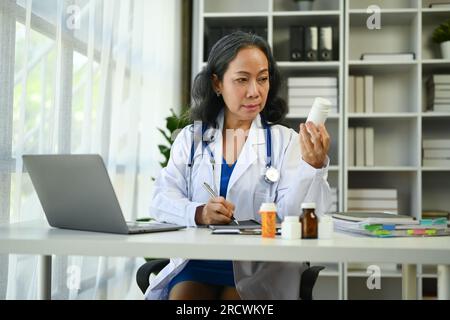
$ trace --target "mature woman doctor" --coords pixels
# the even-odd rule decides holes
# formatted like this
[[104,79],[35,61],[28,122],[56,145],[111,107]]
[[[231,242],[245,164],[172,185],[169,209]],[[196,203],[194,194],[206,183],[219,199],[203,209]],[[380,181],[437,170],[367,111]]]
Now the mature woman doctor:
[[[192,119],[202,121],[183,129],[174,141],[168,166],[162,170],[156,182],[151,208],[151,215],[159,220],[193,227],[205,224],[228,224],[233,216],[238,220],[259,219],[258,210],[262,202],[275,202],[280,220],[286,215],[300,215],[302,202],[316,202],[316,211],[319,215],[329,208],[331,196],[327,180],[328,155],[330,137],[323,125],[316,127],[313,123],[299,124],[299,135],[293,130],[277,124],[287,112],[285,102],[277,96],[280,83],[280,76],[269,46],[265,40],[258,36],[241,32],[236,32],[219,40],[212,49],[205,68],[195,78],[192,92],[194,103],[192,110]],[[184,260],[176,257],[152,280],[146,294],[147,299],[298,299],[300,277],[305,265],[294,263]],[[202,185],[207,182],[220,196],[212,199]]]

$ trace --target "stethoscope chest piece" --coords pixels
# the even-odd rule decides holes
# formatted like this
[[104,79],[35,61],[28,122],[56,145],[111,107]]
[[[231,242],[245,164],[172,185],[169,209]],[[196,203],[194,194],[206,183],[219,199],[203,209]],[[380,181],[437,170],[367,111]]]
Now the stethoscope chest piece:
[[264,178],[266,182],[271,184],[275,183],[279,180],[280,176],[280,175],[279,171],[275,168],[271,166],[266,169],[265,177]]

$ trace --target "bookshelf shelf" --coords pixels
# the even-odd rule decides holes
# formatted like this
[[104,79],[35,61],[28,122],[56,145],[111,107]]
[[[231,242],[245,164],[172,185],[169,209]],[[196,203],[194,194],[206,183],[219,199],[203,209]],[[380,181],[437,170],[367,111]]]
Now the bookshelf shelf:
[[422,171],[435,172],[439,172],[446,171],[450,172],[450,167],[421,167]]
[[392,167],[386,166],[375,166],[373,167],[348,167],[348,171],[352,171],[357,172],[357,171],[364,172],[374,172],[378,171],[385,172],[416,172],[418,169],[418,167],[412,166],[390,166]]
[[272,14],[273,17],[305,17],[326,16],[335,16],[338,20],[340,13],[341,15],[340,11],[336,10],[320,10],[316,11],[274,11]]
[[348,114],[348,118],[357,119],[379,119],[386,118],[390,119],[395,118],[404,118],[406,119],[411,118],[415,118],[417,117],[417,113],[412,112],[392,113],[387,113],[376,112],[372,113],[350,113]]
[[[401,270],[396,272],[392,271],[388,272],[382,271],[382,277],[385,278],[401,278],[402,276]],[[361,278],[366,278],[370,275],[364,271],[359,271],[361,272],[355,271],[348,271],[347,275],[350,277]]]
[[203,16],[205,18],[238,18],[259,17],[267,17],[267,13],[263,12],[242,12],[244,13],[239,12],[221,13],[212,12],[210,13],[204,13]]
[[375,0],[377,1],[371,0],[349,0],[349,4],[347,9],[351,10],[360,9],[366,9],[371,5],[375,5],[379,6],[383,10],[390,10],[395,9],[393,10],[401,9],[399,10],[408,9],[412,9],[417,10],[416,1],[404,0]]
[[340,65],[339,61],[307,62],[280,61],[276,63],[278,65],[280,69],[293,70],[319,70],[335,72],[339,69]]
[[422,112],[421,115],[424,118],[437,118],[450,117],[450,113],[444,112]]
[[[337,77],[337,95],[338,113],[330,115],[326,123],[332,139],[329,155],[331,160],[328,178],[331,187],[338,189],[338,211],[347,210],[347,189],[362,188],[396,189],[398,193],[398,212],[421,218],[422,210],[450,210],[450,167],[422,167],[422,140],[427,139],[448,139],[450,135],[450,113],[426,113],[426,80],[433,74],[450,74],[450,60],[442,59],[438,46],[430,41],[432,32],[441,22],[449,17],[450,9],[428,9],[430,0],[314,0],[312,11],[299,11],[293,0],[252,0],[243,2],[239,0],[194,0],[194,32],[192,72],[194,77],[203,66],[206,58],[205,47],[211,27],[223,26],[227,27],[253,25],[264,29],[285,82],[281,86],[280,94],[288,101],[287,77]],[[401,271],[385,271],[382,276],[384,289],[375,294],[366,288],[365,281],[366,273],[359,270],[348,270],[344,263],[321,272],[318,282],[318,290],[323,289],[321,295],[325,298],[387,298],[400,299]],[[334,34],[333,45],[336,53],[333,61],[290,61],[290,29],[291,25],[332,25]],[[374,166],[348,165],[349,146],[348,141],[349,129],[355,127],[374,128]],[[350,76],[356,77],[373,75],[373,113],[349,112],[349,92]],[[362,53],[410,53],[415,53],[414,60],[360,61]],[[366,24],[369,14],[365,11],[371,4],[381,7],[381,29],[369,30]],[[298,132],[298,124],[307,118],[293,113],[284,122]],[[418,271],[419,279],[434,278],[436,273]],[[330,294],[330,286],[338,287],[337,292]]]
[[[381,8],[380,13],[380,14],[384,16],[386,14],[414,14],[418,12],[418,9],[410,8],[402,8],[404,9],[399,8],[385,9]],[[366,9],[350,9],[349,13],[352,15],[358,15],[356,14],[368,16],[367,15],[367,13]]]
[[[387,72],[388,70],[392,72],[392,67],[395,67],[405,69],[405,66],[415,66],[417,65],[417,61],[413,60],[414,61],[398,61],[390,60],[392,61],[386,60],[373,61],[357,60],[352,60],[348,63],[350,67],[354,67],[367,66],[367,67],[376,66],[378,71],[383,72]],[[380,69],[380,66],[384,66],[385,65],[389,66],[385,69]]]
[[422,8],[421,10],[423,14],[432,13],[450,13],[450,9],[440,8]]

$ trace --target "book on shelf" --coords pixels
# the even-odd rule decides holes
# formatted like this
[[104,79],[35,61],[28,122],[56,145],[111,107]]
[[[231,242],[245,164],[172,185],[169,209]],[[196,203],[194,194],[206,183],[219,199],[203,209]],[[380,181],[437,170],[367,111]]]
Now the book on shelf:
[[349,127],[348,130],[348,166],[355,166],[355,128],[353,127]]
[[296,87],[289,87],[288,90],[288,95],[293,97],[297,96],[304,97],[315,97],[319,96],[326,97],[331,97],[336,98],[338,94],[337,89],[336,87],[305,87],[300,86]]
[[374,79],[373,75],[365,75],[364,78],[364,112],[367,113],[373,113],[374,109],[374,87],[373,82],[374,84]]
[[397,189],[377,188],[351,188],[353,189],[348,189],[347,194],[348,199],[358,199],[362,198],[381,199],[397,199]]
[[441,83],[434,84],[436,83],[431,83],[431,85],[429,85],[430,88],[435,90],[436,91],[450,91],[450,83]]
[[450,74],[435,74],[431,75],[429,79],[428,78],[429,83],[426,84],[430,85],[434,85],[439,84],[441,85],[445,84],[449,85],[450,83]]
[[374,128],[372,127],[365,127],[364,130],[365,143],[364,147],[365,155],[365,165],[368,166],[374,166]]
[[450,148],[446,148],[448,149],[426,149],[422,150],[425,152],[423,154],[424,158],[431,159],[437,158],[438,159],[443,158],[450,159]]
[[422,218],[447,218],[449,221],[450,219],[450,211],[442,210],[423,210],[422,213]]
[[338,83],[337,82],[337,77],[322,77],[316,76],[318,77],[289,77],[288,80],[288,87],[300,87],[298,86],[305,87],[332,87],[336,88]]
[[362,54],[360,59],[366,61],[394,61],[398,62],[409,61],[413,61],[415,58],[415,53],[411,52],[408,52],[404,53],[364,53]]
[[448,104],[434,104],[432,108],[432,110],[427,110],[433,112],[450,112],[450,103]]
[[360,198],[362,199],[349,199],[347,202],[348,209],[355,210],[358,208],[363,208],[367,210],[379,209],[383,209],[383,211],[397,211],[398,209],[398,204],[397,199],[393,200],[394,199],[364,199]]
[[349,76],[349,112],[352,113],[354,112],[359,113],[374,113],[374,79],[373,75],[365,75],[363,76]]
[[428,167],[441,167],[439,166],[446,167],[450,167],[450,159],[423,159],[423,166]]
[[365,165],[365,161],[364,140],[364,127],[356,127],[355,130],[355,156],[356,154],[355,162],[356,166],[363,166]]
[[425,148],[432,149],[445,149],[450,148],[450,139],[424,139],[422,145],[425,150]]
[[348,112],[350,113],[354,113],[356,112],[355,103],[355,76],[351,75],[350,75],[348,79],[349,94],[348,101]]
[[374,129],[373,127],[361,127],[351,128],[351,126],[348,130],[348,155],[349,159],[348,164],[350,166],[375,166],[374,153],[375,155],[374,146],[375,146]]
[[433,3],[429,4],[429,8],[438,9],[450,9],[450,2],[443,2],[441,3]]
[[355,79],[355,109],[356,113],[363,113],[364,111],[364,78],[361,76],[356,76]]

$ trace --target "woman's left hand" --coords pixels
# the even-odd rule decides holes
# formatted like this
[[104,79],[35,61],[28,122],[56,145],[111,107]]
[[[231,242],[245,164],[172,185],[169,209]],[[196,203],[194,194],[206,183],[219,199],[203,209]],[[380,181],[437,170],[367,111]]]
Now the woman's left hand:
[[299,137],[300,143],[301,153],[303,160],[312,166],[318,169],[324,167],[325,163],[326,157],[328,153],[330,145],[330,137],[324,125],[322,124],[317,126],[312,122],[308,121],[306,124],[302,123],[300,125],[300,133]]

